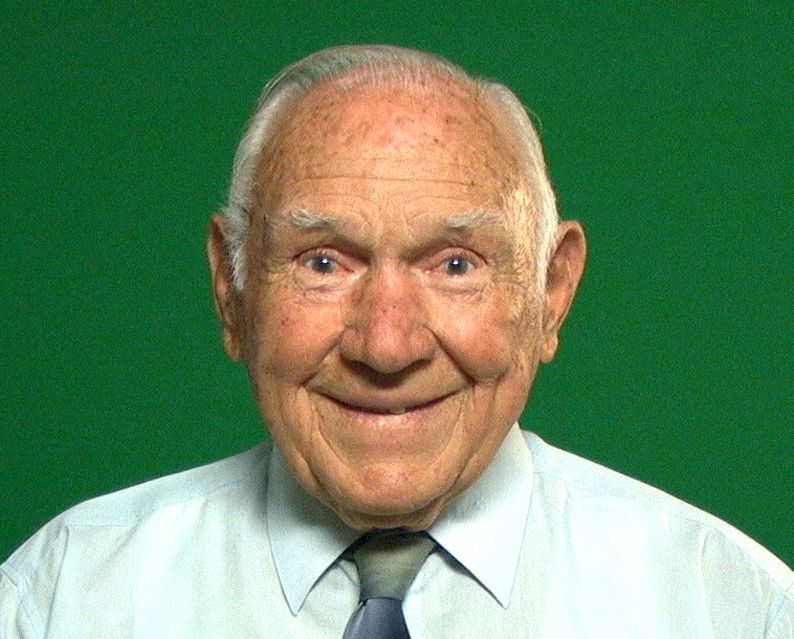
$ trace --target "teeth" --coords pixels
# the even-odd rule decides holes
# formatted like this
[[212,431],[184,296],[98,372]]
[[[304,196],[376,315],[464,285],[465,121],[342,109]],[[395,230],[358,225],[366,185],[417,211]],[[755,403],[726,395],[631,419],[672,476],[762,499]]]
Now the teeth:
[[407,411],[406,410],[405,408],[402,408],[398,409],[394,409],[389,411],[390,414],[399,415],[403,414]]

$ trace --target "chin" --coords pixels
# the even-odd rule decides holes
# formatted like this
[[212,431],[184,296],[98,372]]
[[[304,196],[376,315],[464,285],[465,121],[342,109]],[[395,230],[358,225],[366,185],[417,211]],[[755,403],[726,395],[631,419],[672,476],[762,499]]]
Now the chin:
[[362,511],[359,507],[344,506],[332,507],[341,520],[348,526],[354,529],[364,531],[376,529],[403,529],[413,531],[427,530],[436,520],[440,514],[445,503],[433,503],[417,510],[369,512]]
[[[343,494],[329,495],[325,501],[347,525],[355,529],[368,530],[379,528],[403,528],[411,530],[425,530],[433,524],[443,509],[457,494],[454,480],[430,487],[417,476],[413,482],[403,476],[399,482],[387,481],[382,475],[373,481],[365,478],[360,479],[357,489],[347,491]],[[416,490],[421,485],[427,486],[422,490]]]

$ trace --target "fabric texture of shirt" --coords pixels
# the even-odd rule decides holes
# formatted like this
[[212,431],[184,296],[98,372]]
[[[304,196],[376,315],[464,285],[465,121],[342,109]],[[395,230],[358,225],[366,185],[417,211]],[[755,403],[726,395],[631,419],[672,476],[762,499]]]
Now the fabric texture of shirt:
[[[783,563],[731,526],[662,492],[546,444],[536,436],[514,427],[481,478],[444,510],[429,532],[440,545],[424,564],[403,602],[412,639],[597,637],[602,638],[794,639],[794,574]],[[81,503],[50,522],[0,567],[0,639],[72,639],[339,638],[358,601],[358,578],[352,562],[337,557],[360,534],[347,528],[296,482],[278,451],[269,442],[232,458]]]

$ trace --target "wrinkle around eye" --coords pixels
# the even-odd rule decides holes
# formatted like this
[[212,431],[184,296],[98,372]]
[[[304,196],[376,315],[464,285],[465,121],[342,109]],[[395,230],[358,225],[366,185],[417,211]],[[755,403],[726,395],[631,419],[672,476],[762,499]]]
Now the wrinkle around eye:
[[444,293],[457,295],[462,294],[467,295],[478,294],[484,291],[493,282],[494,274],[492,266],[485,258],[472,250],[455,247],[440,252],[425,269],[428,285]]
[[293,268],[296,281],[299,285],[314,288],[321,288],[340,283],[355,275],[356,266],[351,259],[338,251],[327,247],[321,247],[304,251],[293,258]]
[[449,247],[438,252],[429,263],[426,268],[426,272],[454,278],[468,276],[481,269],[484,269],[488,264],[487,260],[476,252],[466,248],[456,247]]

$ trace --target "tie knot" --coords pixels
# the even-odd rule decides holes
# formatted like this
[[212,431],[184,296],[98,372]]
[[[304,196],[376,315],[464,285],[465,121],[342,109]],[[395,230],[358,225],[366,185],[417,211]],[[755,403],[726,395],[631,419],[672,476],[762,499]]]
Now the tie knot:
[[360,599],[364,601],[370,598],[383,597],[402,600],[424,561],[437,544],[425,533],[417,533],[394,531],[370,533],[365,535],[351,548],[353,558],[358,570],[360,581]]

